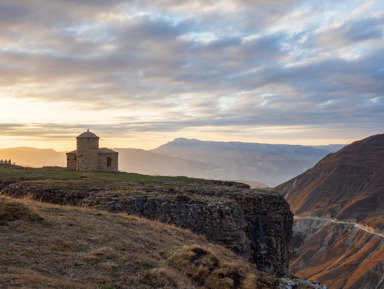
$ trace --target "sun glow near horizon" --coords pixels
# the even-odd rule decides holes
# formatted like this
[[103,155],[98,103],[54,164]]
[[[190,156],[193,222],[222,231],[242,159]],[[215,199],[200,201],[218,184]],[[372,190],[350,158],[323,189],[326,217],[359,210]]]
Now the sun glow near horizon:
[[[102,131],[90,130],[100,137],[100,147],[121,148],[128,148],[148,150],[154,149],[177,138],[197,139],[203,141],[233,142],[254,143],[279,144],[296,145],[319,145],[342,144],[348,144],[359,139],[338,138],[330,139],[324,139],[320,137],[314,138],[306,138],[300,137],[300,142],[298,142],[299,137],[291,139],[284,138],[277,130],[273,135],[266,138],[250,138],[247,136],[242,136],[234,137],[234,134],[232,133],[226,135],[222,133],[215,135],[211,132],[201,132],[192,131],[188,133],[185,132],[181,134],[178,132],[168,134],[152,133],[134,133],[130,136],[123,136],[119,137],[103,135]],[[76,149],[76,136],[85,131],[85,128],[68,133],[66,136],[54,137],[56,136],[34,137],[27,137],[11,136],[3,137],[0,145],[0,149],[20,147],[31,147],[41,149],[53,149],[59,152],[66,152]]]
[[159,2],[130,2],[118,0],[111,3],[100,1],[59,1],[48,5],[40,0],[29,2],[4,0],[0,6],[0,125],[0,148],[26,146],[66,151],[73,149],[73,138],[88,128],[98,134],[108,147],[123,147],[151,149],[179,137],[216,141],[233,141],[262,143],[316,145],[348,143],[381,132],[384,121],[383,70],[384,65],[383,40],[384,8],[380,1],[328,1],[317,3],[308,0],[275,2],[230,0],[209,3],[193,0],[187,3],[171,0]]

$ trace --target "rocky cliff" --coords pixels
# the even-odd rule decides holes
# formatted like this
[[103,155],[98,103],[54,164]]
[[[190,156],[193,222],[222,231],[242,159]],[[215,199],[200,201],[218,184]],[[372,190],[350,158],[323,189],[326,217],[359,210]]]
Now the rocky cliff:
[[280,194],[265,192],[258,192],[238,183],[212,181],[209,185],[197,185],[167,184],[152,186],[147,186],[139,184],[130,184],[130,190],[108,190],[104,188],[79,187],[68,185],[64,186],[57,186],[58,181],[51,186],[43,181],[19,181],[15,182],[2,182],[1,187],[1,194],[14,197],[28,196],[35,200],[59,204],[91,207],[112,212],[122,212],[190,229],[194,233],[205,235],[207,239],[227,247],[245,259],[255,263],[260,270],[282,276],[288,274],[289,254],[289,244],[292,234],[293,217],[288,204]]

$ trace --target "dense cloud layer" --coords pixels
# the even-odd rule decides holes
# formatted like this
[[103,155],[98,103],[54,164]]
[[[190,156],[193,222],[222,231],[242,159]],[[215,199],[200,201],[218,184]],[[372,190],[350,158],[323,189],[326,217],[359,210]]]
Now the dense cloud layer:
[[[85,0],[79,1],[5,0],[0,2],[0,91],[4,99],[35,99],[49,103],[64,103],[72,108],[71,114],[78,115],[77,121],[97,129],[116,135],[141,131],[173,132],[206,127],[229,131],[261,127],[290,127],[305,126],[309,129],[328,128],[343,131],[353,130],[381,132],[384,121],[384,36],[384,8],[380,1],[249,1],[245,0],[209,1],[192,0],[188,1],[165,0],[159,1],[121,1]],[[1,119],[0,135],[24,135],[47,136],[37,128],[52,127],[57,137],[65,137],[68,130],[78,128],[79,124],[56,125],[67,121],[58,118],[50,121],[20,117],[20,121]],[[79,117],[85,109],[111,115],[108,120],[95,121]]]

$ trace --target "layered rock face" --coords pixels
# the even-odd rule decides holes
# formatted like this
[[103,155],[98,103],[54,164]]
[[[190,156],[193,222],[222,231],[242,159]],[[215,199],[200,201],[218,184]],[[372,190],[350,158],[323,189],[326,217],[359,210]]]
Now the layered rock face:
[[92,207],[113,212],[122,212],[163,222],[190,229],[194,233],[205,235],[208,239],[229,248],[245,259],[255,263],[260,270],[282,276],[288,274],[289,256],[289,244],[292,234],[293,217],[288,204],[280,194],[264,192],[257,192],[231,183],[227,184],[199,187],[183,191],[164,187],[151,188],[137,187],[134,195],[121,192],[109,192],[101,190],[73,191],[45,188],[43,184],[37,184],[29,181],[4,185],[1,194],[16,197],[29,196],[34,199],[52,203]]

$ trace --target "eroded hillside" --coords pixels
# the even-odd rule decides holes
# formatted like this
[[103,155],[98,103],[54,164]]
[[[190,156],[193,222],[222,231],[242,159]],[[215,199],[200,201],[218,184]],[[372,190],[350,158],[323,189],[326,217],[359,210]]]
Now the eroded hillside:
[[366,288],[383,289],[384,255],[383,243],[384,205],[384,134],[370,137],[352,144],[333,154],[328,155],[313,168],[285,183],[275,188],[283,193],[297,218],[295,222],[293,242],[294,254],[291,266],[291,272],[302,278],[320,279],[332,288],[356,289]]

